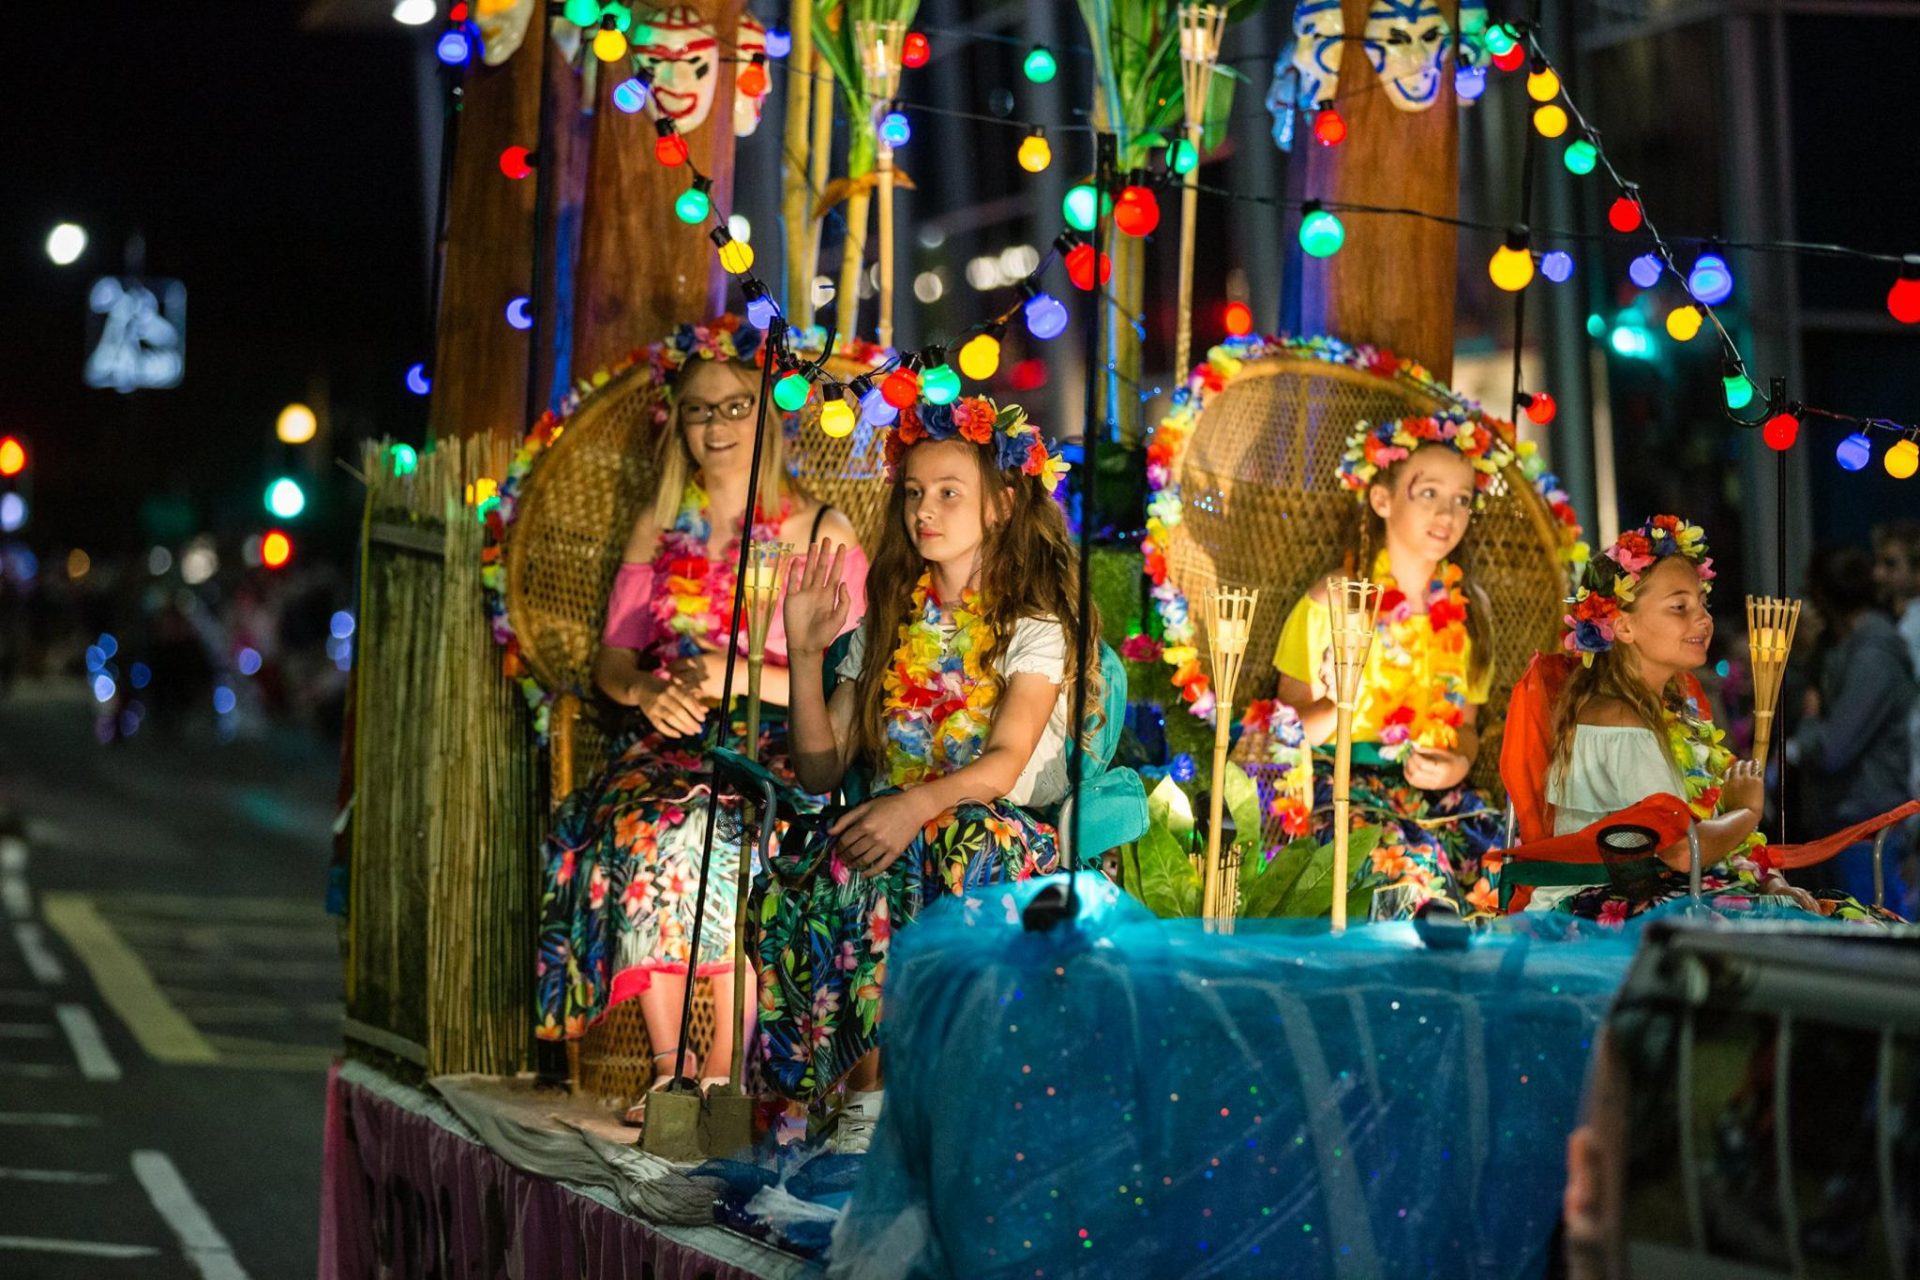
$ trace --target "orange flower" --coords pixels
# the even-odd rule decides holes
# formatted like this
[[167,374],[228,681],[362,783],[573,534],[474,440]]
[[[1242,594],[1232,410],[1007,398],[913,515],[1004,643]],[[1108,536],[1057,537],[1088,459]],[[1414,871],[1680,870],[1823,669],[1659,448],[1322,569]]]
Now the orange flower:
[[1488,877],[1482,876],[1466,896],[1469,904],[1479,911],[1488,914],[1498,914],[1498,895]]

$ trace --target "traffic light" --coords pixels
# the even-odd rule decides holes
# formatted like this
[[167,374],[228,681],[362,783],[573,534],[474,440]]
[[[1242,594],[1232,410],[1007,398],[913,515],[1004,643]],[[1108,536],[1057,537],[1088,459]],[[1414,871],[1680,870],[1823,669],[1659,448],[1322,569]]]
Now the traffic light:
[[15,436],[0,437],[0,534],[15,534],[25,528],[31,513],[30,499],[31,491],[29,466],[30,456],[24,443]]

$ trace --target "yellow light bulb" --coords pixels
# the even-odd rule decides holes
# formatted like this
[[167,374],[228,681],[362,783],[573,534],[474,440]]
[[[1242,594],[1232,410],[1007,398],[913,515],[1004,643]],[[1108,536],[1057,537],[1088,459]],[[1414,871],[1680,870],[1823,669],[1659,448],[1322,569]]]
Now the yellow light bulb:
[[1554,139],[1564,135],[1569,126],[1569,119],[1565,110],[1556,104],[1550,103],[1538,108],[1534,113],[1533,122],[1536,129],[1543,137]]
[[313,411],[304,404],[292,403],[283,408],[276,421],[276,435],[281,442],[292,445],[302,444],[313,440],[317,432],[317,419]]
[[1050,166],[1052,158],[1051,148],[1043,134],[1035,133],[1025,138],[1020,145],[1017,154],[1018,163],[1026,171],[1032,173],[1041,173]]
[[1920,470],[1920,444],[1909,438],[1900,441],[1889,448],[1883,459],[1883,464],[1888,474],[1897,479],[1910,479]]
[[958,362],[961,374],[975,381],[983,381],[992,377],[999,367],[1001,355],[1001,342],[991,334],[983,333],[976,336],[963,345],[958,355]]
[[612,27],[604,27],[594,36],[592,48],[597,58],[604,62],[614,62],[625,56],[628,50],[628,42],[624,34]]
[[851,406],[843,399],[829,399],[823,404],[819,419],[820,428],[826,436],[836,439],[845,438],[851,433],[855,425],[855,414]]
[[1530,249],[1504,245],[1494,253],[1489,263],[1489,275],[1495,285],[1505,291],[1517,292],[1525,288],[1534,277],[1534,265]]
[[719,248],[719,260],[724,270],[733,275],[740,275],[750,269],[754,261],[754,254],[748,242],[737,239],[731,239]]
[[1680,342],[1688,342],[1698,335],[1702,327],[1703,319],[1699,309],[1689,303],[1675,308],[1668,313],[1665,323],[1666,330],[1673,339]]
[[1561,80],[1551,68],[1544,68],[1529,75],[1526,84],[1528,94],[1535,101],[1544,103],[1549,102],[1559,94],[1561,87]]

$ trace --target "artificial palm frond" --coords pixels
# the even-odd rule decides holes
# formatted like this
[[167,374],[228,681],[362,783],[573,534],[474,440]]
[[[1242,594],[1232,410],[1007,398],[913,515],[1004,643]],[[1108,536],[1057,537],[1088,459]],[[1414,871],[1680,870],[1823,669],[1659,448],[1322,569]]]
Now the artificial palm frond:
[[[1116,133],[1122,169],[1143,163],[1146,150],[1183,119],[1178,6],[1165,0],[1077,0],[1094,54],[1098,98],[1106,126]],[[1210,88],[1203,148],[1217,146],[1224,138],[1236,74],[1219,67]],[[1259,8],[1262,0],[1223,0],[1228,23],[1237,22]]]

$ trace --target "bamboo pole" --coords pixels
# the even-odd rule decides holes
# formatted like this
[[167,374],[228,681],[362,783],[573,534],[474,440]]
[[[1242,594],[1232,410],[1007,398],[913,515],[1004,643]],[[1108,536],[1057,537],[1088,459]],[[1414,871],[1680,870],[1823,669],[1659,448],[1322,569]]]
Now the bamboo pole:
[[1332,931],[1338,935],[1346,929],[1346,904],[1349,882],[1349,828],[1352,739],[1352,722],[1377,619],[1380,590],[1372,581],[1340,578],[1329,578],[1327,597],[1331,617],[1336,706],[1336,746],[1333,790],[1334,840]]
[[1786,663],[1791,651],[1801,605],[1800,600],[1750,596],[1746,598],[1749,649],[1752,673],[1755,716],[1753,757],[1763,770],[1769,754],[1773,723]]
[[808,74],[815,59],[812,0],[802,0],[791,6],[790,29],[792,43],[788,58],[782,212],[786,259],[786,294],[781,303],[787,315],[809,318],[813,258],[808,251],[812,243],[812,203],[819,186],[808,187],[812,167],[809,145],[812,129],[812,76]]
[[846,230],[836,298],[836,331],[849,338],[856,335],[859,312],[859,286],[864,260],[871,196],[870,189],[862,183],[852,190],[846,200]]
[[[808,155],[808,182],[814,199],[820,199],[825,190],[832,154],[832,127],[834,99],[834,74],[831,64],[816,51],[813,60],[816,88],[813,98],[812,139]],[[810,212],[805,264],[807,293],[795,313],[811,324],[817,308],[811,292],[814,277],[818,275],[824,216],[812,216]]]
[[1226,17],[1224,9],[1213,5],[1184,4],[1179,12],[1185,138],[1193,151],[1194,164],[1182,177],[1181,217],[1176,354],[1174,373],[1176,380],[1184,380],[1190,368],[1192,337],[1192,308],[1197,210],[1197,166],[1204,133],[1204,118],[1213,75],[1217,62]]
[[1202,915],[1208,918],[1234,915],[1238,904],[1225,891],[1221,845],[1224,805],[1224,780],[1231,729],[1234,692],[1251,634],[1251,623],[1260,592],[1223,587],[1206,596],[1206,617],[1215,702],[1215,738],[1209,794],[1209,825],[1206,861],[1202,869]]
[[873,129],[877,148],[876,179],[879,207],[879,268],[877,340],[882,347],[892,346],[894,282],[894,177],[892,149],[880,132],[879,125],[898,90],[906,23],[895,19],[859,19],[854,26],[856,49],[860,59],[870,116],[866,126]]

